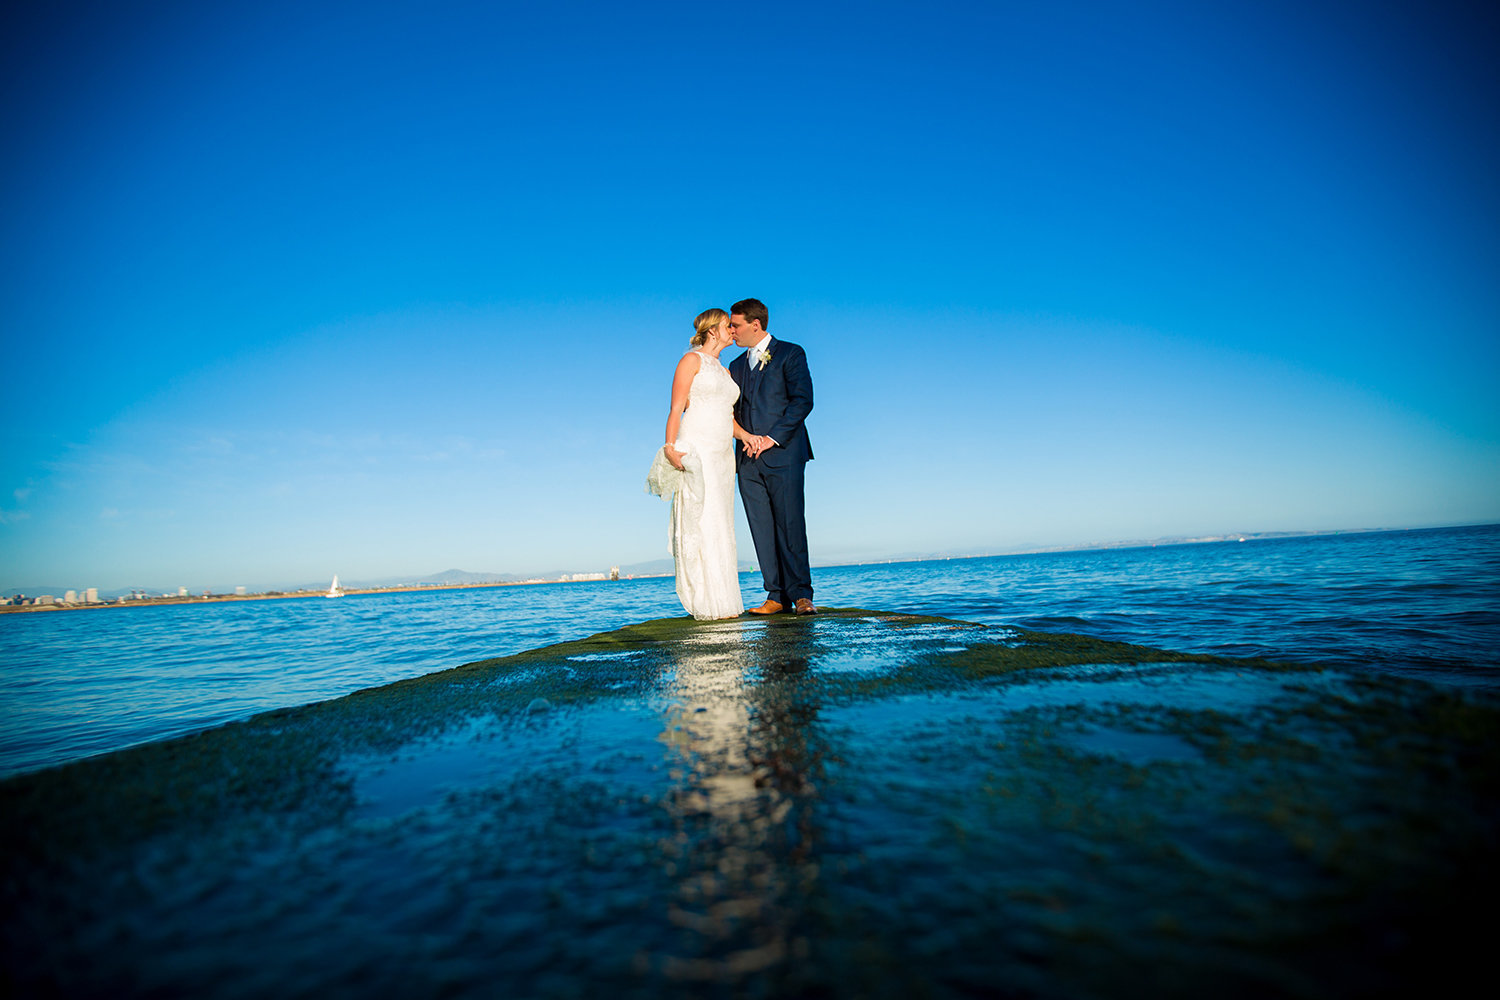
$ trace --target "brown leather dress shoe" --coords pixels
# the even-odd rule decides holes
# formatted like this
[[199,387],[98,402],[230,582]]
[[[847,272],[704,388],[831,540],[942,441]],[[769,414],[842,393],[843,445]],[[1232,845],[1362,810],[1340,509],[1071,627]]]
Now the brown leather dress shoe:
[[749,609],[749,614],[764,615],[772,615],[780,612],[784,610],[784,606],[778,602],[768,599],[760,606],[755,608]]
[[800,615],[810,615],[818,613],[818,610],[811,600],[807,598],[800,598],[795,601],[794,608],[795,614]]

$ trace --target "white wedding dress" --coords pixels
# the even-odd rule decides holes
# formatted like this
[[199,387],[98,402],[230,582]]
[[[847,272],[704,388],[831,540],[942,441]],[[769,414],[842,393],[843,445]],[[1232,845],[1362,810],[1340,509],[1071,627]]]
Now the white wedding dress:
[[740,390],[722,364],[712,355],[697,351],[702,363],[690,386],[688,405],[682,416],[675,448],[683,454],[684,472],[673,468],[660,449],[648,475],[647,490],[672,501],[669,523],[669,550],[675,560],[676,590],[683,606],[696,620],[736,617],[744,611],[739,582],[734,520],[735,455],[732,427],[733,409]]

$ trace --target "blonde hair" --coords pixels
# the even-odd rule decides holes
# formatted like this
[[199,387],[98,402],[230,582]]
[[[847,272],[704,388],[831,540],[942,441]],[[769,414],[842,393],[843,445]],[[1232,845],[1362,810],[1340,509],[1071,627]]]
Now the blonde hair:
[[722,309],[716,308],[710,308],[699,314],[694,321],[695,335],[691,338],[690,343],[693,347],[701,346],[706,342],[711,332],[723,321],[729,319],[729,314]]

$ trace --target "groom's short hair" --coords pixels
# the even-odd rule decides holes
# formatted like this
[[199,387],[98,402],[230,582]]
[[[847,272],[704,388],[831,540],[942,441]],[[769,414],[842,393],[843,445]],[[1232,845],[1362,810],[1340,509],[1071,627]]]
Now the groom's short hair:
[[759,321],[762,330],[768,330],[769,322],[768,308],[760,300],[753,298],[748,298],[734,303],[730,311],[731,315],[741,315],[748,321]]

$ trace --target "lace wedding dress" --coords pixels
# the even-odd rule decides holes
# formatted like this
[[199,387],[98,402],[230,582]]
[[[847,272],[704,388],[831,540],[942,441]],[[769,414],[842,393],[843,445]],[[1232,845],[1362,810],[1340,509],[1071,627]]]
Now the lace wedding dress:
[[702,365],[693,380],[675,446],[683,455],[684,472],[674,468],[659,449],[647,480],[647,491],[673,499],[669,521],[669,549],[676,563],[676,591],[685,609],[696,619],[734,618],[743,612],[734,526],[734,492],[735,460],[732,428],[733,408],[740,390],[721,363],[711,355],[698,351]]

